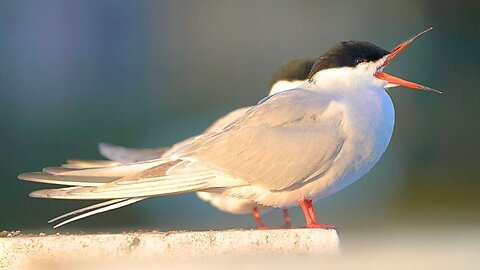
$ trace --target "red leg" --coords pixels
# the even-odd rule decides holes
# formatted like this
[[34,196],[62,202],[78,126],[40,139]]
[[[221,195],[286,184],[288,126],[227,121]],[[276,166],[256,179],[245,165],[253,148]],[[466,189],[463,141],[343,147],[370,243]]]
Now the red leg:
[[315,223],[319,223],[316,217],[312,203],[312,202],[310,199],[309,202],[308,207],[307,205],[308,210],[311,220]]
[[261,230],[275,229],[276,228],[271,228],[264,226],[263,222],[262,221],[261,216],[256,206],[255,208],[254,206],[253,211],[253,216],[257,223],[258,229]]
[[285,207],[283,210],[282,208],[285,222],[285,227],[287,228],[291,228],[291,220],[287,209]]
[[332,229],[336,229],[336,227],[332,225],[322,224],[318,223],[317,219],[316,218],[312,203],[312,200],[302,199],[303,200],[299,200],[299,204],[305,216],[306,222],[306,228],[311,228]]

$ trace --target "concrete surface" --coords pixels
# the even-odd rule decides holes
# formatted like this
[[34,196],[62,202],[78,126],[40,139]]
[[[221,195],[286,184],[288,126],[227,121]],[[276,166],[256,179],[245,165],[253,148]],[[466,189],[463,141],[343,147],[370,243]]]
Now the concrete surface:
[[117,234],[49,235],[24,235],[17,233],[3,234],[0,240],[0,269],[16,269],[23,268],[27,265],[59,264],[80,261],[99,261],[121,259],[146,261],[151,260],[162,261],[204,259],[220,259],[245,256],[286,255],[312,255],[312,256],[337,254],[339,250],[339,238],[336,230],[306,229],[290,229],[286,230],[269,230],[265,231],[253,230],[237,230],[194,232],[137,232]]

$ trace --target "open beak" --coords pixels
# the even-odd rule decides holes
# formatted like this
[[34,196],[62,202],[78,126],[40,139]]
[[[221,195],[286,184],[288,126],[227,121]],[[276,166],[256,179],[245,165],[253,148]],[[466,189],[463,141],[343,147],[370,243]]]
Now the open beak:
[[387,66],[395,57],[407,47],[416,39],[422,35],[432,30],[434,27],[430,27],[411,38],[407,40],[395,47],[392,51],[387,57],[385,61],[382,65],[378,67],[376,73],[373,75],[377,78],[385,81],[393,85],[400,86],[404,86],[409,88],[435,92],[440,93],[442,92],[429,87],[425,86],[412,82],[393,76],[384,72],[382,72],[383,68]]

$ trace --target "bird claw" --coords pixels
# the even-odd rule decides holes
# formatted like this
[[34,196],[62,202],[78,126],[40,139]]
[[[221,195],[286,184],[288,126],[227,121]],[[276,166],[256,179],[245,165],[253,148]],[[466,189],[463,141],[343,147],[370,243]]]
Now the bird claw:
[[323,229],[331,229],[335,230],[338,228],[334,225],[325,224],[315,223],[307,223],[306,226],[306,228],[310,228]]
[[277,230],[281,228],[274,227],[260,226],[259,225],[258,230]]

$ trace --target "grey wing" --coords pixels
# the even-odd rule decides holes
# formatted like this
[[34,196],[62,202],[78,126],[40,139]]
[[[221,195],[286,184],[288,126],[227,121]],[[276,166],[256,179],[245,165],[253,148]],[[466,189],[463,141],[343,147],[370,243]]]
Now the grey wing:
[[[251,107],[243,107],[232,111],[214,122],[205,130],[203,134],[210,134],[214,133],[219,132],[223,129],[243,116]],[[162,156],[164,157],[172,155],[180,149],[194,141],[196,137],[191,137],[186,139],[175,144],[163,153]]]
[[232,123],[236,121],[242,117],[251,107],[243,107],[230,112],[224,116],[215,121],[215,122],[206,129],[204,133],[220,132],[218,131],[220,131]]
[[125,164],[110,167],[75,170],[58,171],[50,169],[41,173],[26,173],[19,176],[20,179],[48,183],[71,184],[76,180],[89,179],[89,175],[96,175],[101,174],[105,178],[109,178],[110,181],[87,183],[80,182],[78,186],[54,189],[40,190],[30,193],[30,197],[65,199],[116,199],[140,197],[161,196],[220,188],[241,186],[249,183],[231,178],[219,178],[219,173],[199,164],[193,164],[188,161],[159,159],[143,163]]
[[120,146],[107,143],[100,143],[98,147],[101,155],[111,160],[120,162],[125,163],[131,163],[144,161],[156,159],[161,157],[170,147],[148,148],[138,149],[132,148],[128,148]]
[[181,158],[199,162],[216,170],[222,171],[234,177],[270,190],[282,190],[302,185],[328,170],[341,150],[345,138],[342,125],[343,116],[333,97],[312,91],[299,89],[277,94],[266,99],[250,110],[238,121],[218,133],[196,139],[179,151],[174,155]]

